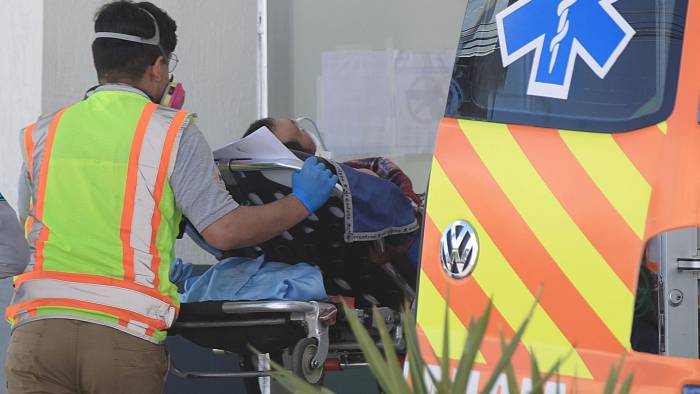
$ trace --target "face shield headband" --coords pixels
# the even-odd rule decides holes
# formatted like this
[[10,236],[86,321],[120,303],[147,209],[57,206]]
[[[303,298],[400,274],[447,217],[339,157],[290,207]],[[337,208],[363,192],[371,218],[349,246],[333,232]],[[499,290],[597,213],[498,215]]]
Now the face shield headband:
[[120,33],[112,32],[95,32],[95,39],[102,38],[109,38],[138,43],[143,44],[157,46],[160,50],[164,57],[165,56],[165,52],[160,43],[160,37],[158,24],[154,16],[149,12],[141,8],[141,10],[145,13],[152,19],[155,29],[155,33],[153,37],[149,38],[145,38],[137,36]]

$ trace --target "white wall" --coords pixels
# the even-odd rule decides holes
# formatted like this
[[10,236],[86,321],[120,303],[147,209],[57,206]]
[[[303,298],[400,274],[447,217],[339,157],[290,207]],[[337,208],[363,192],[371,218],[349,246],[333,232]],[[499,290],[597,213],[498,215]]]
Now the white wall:
[[[41,111],[42,33],[43,1],[10,0],[2,2],[3,8],[0,14],[0,113],[0,176],[0,191],[12,205],[16,207],[18,177],[21,161],[19,134],[21,128],[33,122]],[[10,302],[12,285],[11,279],[0,280],[0,308],[4,313],[4,307]],[[3,361],[9,335],[9,326],[2,321],[0,325],[0,356]],[[5,386],[4,368],[0,368],[0,385]]]
[[[183,83],[187,92],[186,109],[199,114],[198,124],[212,147],[217,147],[238,137],[247,126],[256,116],[256,1],[244,1],[208,0],[204,3],[184,0],[157,0],[152,2],[164,9],[177,23],[178,44],[175,51],[179,59],[179,63],[174,73],[176,79]],[[44,112],[52,111],[82,98],[85,91],[97,83],[90,48],[93,32],[93,16],[98,7],[106,1],[100,0],[45,1],[44,61],[42,102]],[[176,249],[179,256],[197,262],[213,260],[189,241],[179,241]]]
[[8,0],[4,2],[0,17],[0,43],[2,50],[0,54],[0,112],[0,182],[0,191],[12,205],[16,207],[18,174],[21,163],[19,133],[21,128],[33,122],[41,114],[42,31],[43,1]]

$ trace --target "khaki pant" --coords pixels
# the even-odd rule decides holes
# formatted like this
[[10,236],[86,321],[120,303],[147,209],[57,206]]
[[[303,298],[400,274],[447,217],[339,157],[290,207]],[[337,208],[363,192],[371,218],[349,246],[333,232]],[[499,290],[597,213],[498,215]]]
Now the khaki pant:
[[9,394],[41,393],[62,394],[162,394],[169,363],[164,346],[154,344],[117,330],[96,324],[64,319],[46,319],[28,323],[15,329],[11,337],[5,365]]

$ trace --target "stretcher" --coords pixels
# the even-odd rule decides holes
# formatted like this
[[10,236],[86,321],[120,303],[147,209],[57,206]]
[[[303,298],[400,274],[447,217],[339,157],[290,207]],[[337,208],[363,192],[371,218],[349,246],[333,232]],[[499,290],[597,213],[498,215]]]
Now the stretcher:
[[[220,352],[237,353],[242,361],[242,371],[190,372],[177,369],[177,354],[173,358],[172,373],[183,378],[246,378],[246,385],[252,393],[258,388],[255,378],[270,376],[270,368],[258,362],[257,352],[266,353],[311,384],[321,384],[324,371],[367,365],[342,313],[341,300],[345,301],[378,341],[378,334],[373,324],[373,310],[379,313],[391,332],[396,350],[405,354],[400,309],[415,298],[416,267],[406,259],[398,258],[380,265],[375,257],[384,253],[387,243],[402,241],[400,236],[371,241],[349,243],[344,241],[343,194],[337,192],[323,207],[294,227],[265,243],[249,249],[228,251],[217,257],[265,255],[268,260],[290,263],[306,262],[318,266],[322,271],[327,294],[332,297],[328,300],[287,301],[213,301],[182,304],[180,314],[170,333],[180,335],[201,346]],[[284,163],[259,163],[251,165],[230,160],[217,162],[229,193],[242,205],[260,205],[274,201],[291,193],[290,180],[294,168]],[[333,165],[327,165],[334,172]]]

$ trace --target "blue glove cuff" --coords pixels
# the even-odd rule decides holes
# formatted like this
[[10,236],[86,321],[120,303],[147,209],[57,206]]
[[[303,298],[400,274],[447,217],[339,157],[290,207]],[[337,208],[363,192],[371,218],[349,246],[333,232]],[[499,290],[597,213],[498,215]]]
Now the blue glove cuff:
[[312,208],[310,203],[307,198],[302,195],[301,193],[295,192],[294,191],[290,194],[292,195],[302,202],[307,211],[308,215],[311,215],[314,211]]

